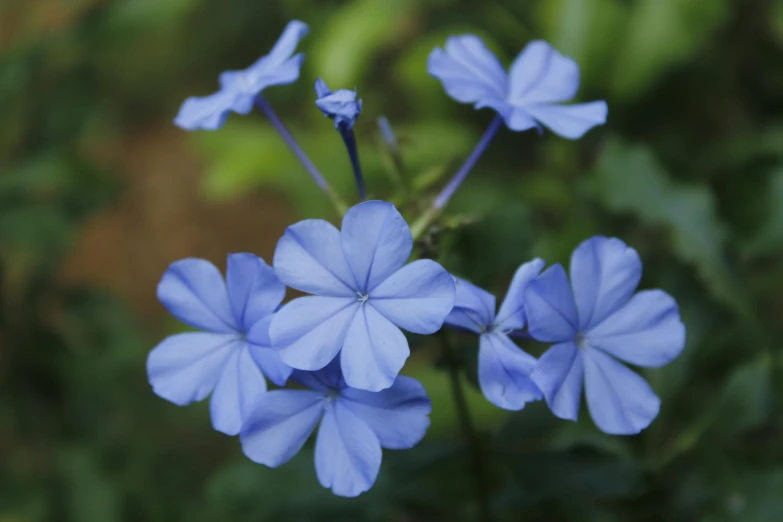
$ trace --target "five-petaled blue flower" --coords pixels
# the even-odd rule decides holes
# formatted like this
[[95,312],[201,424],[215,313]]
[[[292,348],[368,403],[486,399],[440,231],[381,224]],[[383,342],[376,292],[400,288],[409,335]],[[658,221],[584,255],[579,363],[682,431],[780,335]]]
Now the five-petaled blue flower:
[[525,294],[525,305],[531,337],[541,341],[555,343],[539,360],[531,377],[542,390],[551,409],[560,418],[577,420],[583,383],[591,416],[600,429],[607,433],[624,435],[637,433],[647,427],[658,414],[660,401],[643,378],[620,363],[617,359],[643,367],[657,367],[667,364],[681,353],[685,342],[685,326],[681,323],[677,304],[673,298],[661,290],[650,290],[634,293],[641,278],[642,266],[637,252],[618,239],[596,236],[582,243],[573,253],[570,266],[571,286],[562,266],[557,264],[547,270],[530,283]]
[[538,128],[540,123],[563,137],[574,139],[578,138],[595,125],[604,124],[608,108],[604,101],[567,105],[560,104],[571,99],[577,94],[580,79],[578,65],[571,59],[564,57],[544,41],[532,41],[516,58],[507,74],[497,59],[486,47],[480,38],[474,35],[462,35],[448,38],[444,49],[435,48],[428,58],[428,73],[441,80],[448,95],[461,103],[474,103],[476,108],[490,107],[500,114],[509,128],[516,131]]
[[294,20],[289,23],[270,53],[262,57],[245,70],[223,72],[219,77],[220,91],[205,97],[191,97],[185,100],[174,120],[175,124],[186,130],[216,130],[222,126],[230,111],[245,115],[251,111],[257,97],[265,88],[275,85],[290,84],[298,79],[303,58],[301,53],[292,56],[298,43],[308,32],[307,24]]
[[495,316],[495,296],[461,279],[456,280],[456,303],[445,322],[450,325],[469,330],[480,335],[479,346],[478,375],[482,391],[489,401],[499,407],[510,410],[521,410],[527,402],[542,399],[542,392],[529,377],[537,360],[520,349],[508,336],[509,332],[525,327],[524,293],[527,286],[539,273],[544,265],[544,260],[536,259],[519,267],[514,276],[505,299]]
[[357,92],[353,90],[342,89],[332,92],[323,80],[318,78],[315,83],[315,89],[318,97],[315,103],[324,115],[334,120],[335,128],[340,128],[341,124],[347,130],[353,127],[361,112],[362,106],[362,100],[357,100]]
[[379,392],[368,392],[348,387],[340,374],[339,363],[336,362],[317,372],[294,372],[290,378],[309,390],[291,389],[269,391],[259,396],[240,434],[244,454],[253,461],[272,467],[278,467],[292,458],[301,448],[320,422],[315,449],[315,468],[320,483],[340,496],[353,497],[369,489],[374,483],[378,474],[382,457],[381,448],[394,449],[408,449],[417,444],[423,437],[429,425],[430,401],[420,383],[410,377],[398,376],[391,387]]
[[284,362],[297,369],[312,371],[324,368],[339,352],[342,371],[348,385],[354,388],[377,391],[391,386],[409,355],[409,345],[399,327],[418,334],[431,334],[438,330],[454,305],[455,285],[452,277],[435,261],[424,259],[405,264],[412,250],[413,240],[407,223],[391,203],[368,200],[353,207],[344,215],[341,231],[324,220],[306,220],[290,226],[278,243],[274,257],[274,266],[281,281],[292,288],[315,295],[298,298],[285,305],[276,313],[270,328],[272,344]]
[[[210,411],[214,429],[230,435],[237,434],[253,400],[267,389],[264,374],[278,386],[285,383],[292,369],[281,362],[277,353],[269,345],[268,330],[274,312],[284,297],[285,287],[277,278],[273,269],[257,256],[245,253],[228,255],[226,282],[214,265],[203,259],[185,259],[173,263],[164,274],[157,288],[158,298],[173,315],[188,325],[204,331],[178,334],[168,337],[152,350],[147,359],[147,368],[149,380],[156,394],[178,405],[202,400],[212,392]],[[248,335],[254,337],[254,344],[245,340]]]

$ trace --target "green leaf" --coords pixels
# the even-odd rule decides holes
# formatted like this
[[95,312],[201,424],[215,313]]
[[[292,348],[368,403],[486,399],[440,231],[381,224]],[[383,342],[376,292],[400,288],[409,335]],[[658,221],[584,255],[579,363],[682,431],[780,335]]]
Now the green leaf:
[[347,87],[361,79],[364,73],[370,70],[370,61],[379,49],[392,43],[404,33],[407,20],[412,16],[416,3],[405,0],[378,1],[374,0],[355,0],[350,4],[343,7],[326,19],[323,31],[317,35],[313,46],[314,64],[317,71],[331,86]]
[[640,146],[633,146],[616,139],[608,143],[600,158],[594,175],[590,182],[592,189],[606,207],[615,212],[635,214],[647,225],[666,228],[670,233],[671,248],[678,257],[695,267],[709,290],[724,304],[745,318],[751,317],[749,299],[730,267],[724,254],[725,230],[717,215],[715,201],[712,193],[706,186],[690,185],[673,181],[647,148]]
[[622,35],[624,25],[627,21],[627,10],[619,0],[550,0],[538,4],[540,21],[545,38],[563,54],[572,58],[580,65],[581,75],[581,87],[603,84],[617,54],[618,42],[618,35]]
[[59,462],[62,473],[62,479],[66,489],[69,515],[68,519],[86,522],[107,522],[120,521],[120,498],[111,480],[102,473],[94,459],[94,452],[83,449],[64,450],[59,457]]
[[517,478],[529,492],[533,492],[546,498],[566,497],[577,494],[598,498],[612,498],[628,496],[638,491],[643,485],[644,471],[640,463],[631,459],[620,458],[590,449],[576,449],[568,452],[543,452],[516,456],[508,459],[514,473]]
[[783,168],[780,168],[774,175],[765,194],[765,201],[759,203],[765,207],[767,216],[760,230],[744,243],[744,254],[749,255],[767,254],[781,251],[783,245]]
[[774,471],[764,472],[747,473],[739,478],[733,477],[719,497],[720,501],[712,504],[711,514],[704,518],[705,522],[779,522],[783,508],[783,468]]
[[762,426],[769,418],[772,406],[773,390],[771,371],[771,359],[762,355],[755,360],[745,364],[736,369],[727,380],[717,401],[717,408],[716,421],[709,431],[717,438],[727,438],[749,432]]
[[613,71],[612,89],[615,95],[622,98],[631,98],[654,86],[657,79],[671,67],[688,59],[703,46],[718,28],[727,20],[731,10],[729,0],[640,0],[635,2],[629,20],[624,24],[626,37],[620,37],[622,43],[614,48],[620,53]]

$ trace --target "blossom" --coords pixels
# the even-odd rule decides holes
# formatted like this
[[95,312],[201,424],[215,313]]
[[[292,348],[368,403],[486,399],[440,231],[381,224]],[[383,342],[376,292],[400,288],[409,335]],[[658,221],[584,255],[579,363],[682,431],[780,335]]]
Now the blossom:
[[[273,313],[284,297],[285,288],[272,269],[259,257],[244,252],[228,255],[225,282],[216,266],[203,259],[185,259],[172,263],[163,276],[157,288],[158,300],[179,320],[201,331],[177,334],[166,338],[150,352],[146,363],[149,381],[157,395],[181,406],[203,399],[212,392],[210,409],[214,429],[230,435],[237,435],[249,405],[256,395],[266,390],[265,375],[276,384],[283,386],[292,370],[280,361],[278,354],[269,346],[268,331]],[[246,341],[249,334],[255,338],[253,343]]]
[[476,109],[488,107],[498,112],[510,129],[520,131],[537,128],[542,124],[563,137],[573,139],[579,138],[592,127],[606,122],[607,106],[604,101],[567,105],[560,104],[572,99],[577,93],[580,77],[578,65],[571,59],[563,56],[547,43],[539,40],[530,42],[514,61],[507,74],[495,56],[489,51],[480,38],[474,35],[463,35],[448,38],[444,49],[434,48],[428,59],[428,73],[441,80],[448,95],[461,103],[473,103]]
[[278,467],[292,458],[301,448],[320,422],[315,449],[315,468],[320,484],[339,496],[354,497],[369,489],[377,479],[382,457],[381,448],[394,449],[409,449],[418,443],[427,431],[431,404],[424,389],[417,380],[404,376],[398,376],[390,387],[380,392],[369,392],[348,387],[340,372],[339,363],[334,363],[317,372],[293,372],[291,379],[308,389],[274,390],[258,396],[251,413],[241,430],[240,439],[244,454],[253,461],[272,467]]
[[541,356],[531,377],[542,390],[550,408],[559,418],[577,420],[583,383],[591,416],[600,429],[609,434],[635,434],[647,427],[659,412],[660,400],[643,378],[617,360],[643,367],[658,367],[669,363],[682,352],[685,341],[685,328],[681,321],[677,304],[671,296],[659,289],[635,292],[641,277],[642,265],[637,252],[618,239],[596,236],[582,243],[573,253],[570,266],[571,286],[562,266],[558,264],[545,271],[530,283],[525,294],[525,307],[531,336],[538,340],[555,344]]
[[518,348],[508,335],[510,331],[522,329],[525,325],[524,293],[527,286],[538,274],[544,266],[544,260],[536,259],[519,267],[514,276],[506,297],[496,316],[495,311],[495,296],[461,279],[456,280],[456,300],[454,308],[446,319],[445,323],[479,334],[478,378],[482,391],[489,401],[501,408],[512,410],[522,409],[526,402],[542,399],[542,392],[530,378],[536,362],[534,358]]
[[339,354],[343,374],[348,385],[354,388],[375,391],[390,387],[409,354],[409,346],[400,328],[419,334],[431,334],[438,330],[454,305],[455,285],[451,276],[435,261],[423,259],[405,265],[414,244],[408,225],[393,204],[381,201],[367,201],[354,206],[344,214],[341,231],[324,220],[305,220],[288,227],[276,246],[274,266],[281,281],[290,287],[313,295],[297,298],[283,306],[273,318],[270,329],[272,344],[278,351],[283,362],[296,369],[314,371],[323,368]]
[[245,115],[251,111],[258,95],[266,88],[275,85],[290,84],[298,79],[304,54],[293,54],[298,43],[308,32],[307,24],[294,20],[289,23],[269,54],[262,57],[246,69],[235,71],[226,71],[219,75],[220,91],[204,97],[191,97],[185,100],[174,120],[175,124],[186,130],[216,130],[222,126],[230,111]]
[[324,115],[334,120],[335,128],[338,129],[342,126],[347,130],[353,127],[361,112],[362,106],[362,100],[357,100],[357,92],[353,90],[342,89],[332,92],[327,85],[322,79],[318,78],[315,83],[315,89],[318,97],[315,103]]

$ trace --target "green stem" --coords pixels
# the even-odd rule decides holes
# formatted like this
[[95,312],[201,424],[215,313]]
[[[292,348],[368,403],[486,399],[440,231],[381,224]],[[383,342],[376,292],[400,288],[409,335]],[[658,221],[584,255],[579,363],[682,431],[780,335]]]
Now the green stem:
[[453,398],[462,433],[467,442],[470,455],[470,466],[479,510],[478,517],[478,522],[491,522],[492,518],[490,509],[488,484],[485,471],[484,460],[481,443],[470,413],[460,377],[460,365],[459,360],[445,330],[441,330],[440,334],[443,356],[447,366]]
[[418,239],[425,233],[432,223],[440,214],[440,209],[431,206],[430,208],[415,221],[411,227],[411,232],[414,240]]

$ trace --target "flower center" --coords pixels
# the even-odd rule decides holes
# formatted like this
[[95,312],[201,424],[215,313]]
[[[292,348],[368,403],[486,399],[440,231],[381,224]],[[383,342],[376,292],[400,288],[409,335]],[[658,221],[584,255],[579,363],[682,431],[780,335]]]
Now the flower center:
[[578,348],[582,349],[587,348],[588,344],[583,332],[578,332],[575,338],[575,344],[576,344]]
[[357,300],[360,304],[364,304],[369,298],[369,294],[362,294],[361,292],[357,291],[356,293],[358,297],[357,296]]

